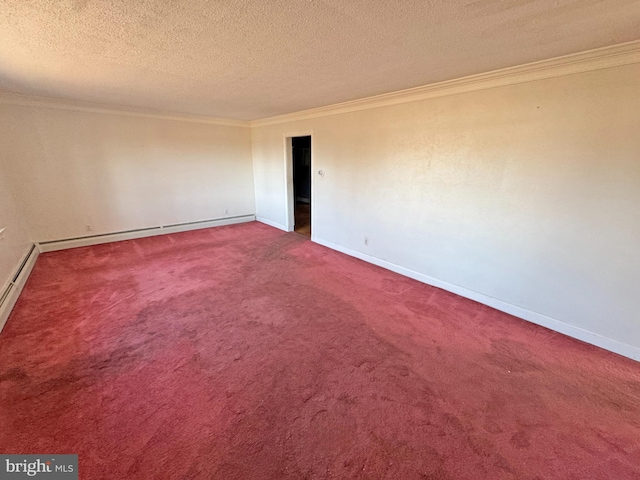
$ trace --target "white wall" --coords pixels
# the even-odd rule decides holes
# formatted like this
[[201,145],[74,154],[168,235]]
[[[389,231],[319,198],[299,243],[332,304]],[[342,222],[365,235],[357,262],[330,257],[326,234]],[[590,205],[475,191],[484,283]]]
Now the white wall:
[[0,286],[8,279],[32,241],[43,241],[223,217],[255,214],[274,224],[286,225],[284,136],[313,131],[313,170],[324,169],[325,177],[314,176],[314,239],[439,281],[533,312],[640,349],[640,197],[640,64],[636,64],[538,81],[307,120],[249,129],[183,121],[0,104],[0,227],[8,227],[0,246]]
[[[0,295],[5,285],[10,281],[18,266],[27,252],[31,244],[23,217],[19,211],[10,186],[7,181],[7,177],[4,168],[5,155],[0,147],[0,230],[5,229],[3,233],[0,233]],[[0,135],[4,136],[5,132],[0,127]]]
[[[325,117],[253,128],[252,139],[258,217],[276,224],[286,225],[283,136],[300,131],[313,131],[313,164],[314,174],[313,211],[315,239],[370,256],[562,322],[640,349],[640,64],[591,72]],[[326,172],[323,178],[316,174],[320,168]]]
[[0,105],[0,148],[5,158],[5,171],[15,192],[19,206],[23,211],[32,241],[45,241],[231,216],[255,214],[255,207],[250,136],[249,128],[115,114],[95,113],[29,106]]

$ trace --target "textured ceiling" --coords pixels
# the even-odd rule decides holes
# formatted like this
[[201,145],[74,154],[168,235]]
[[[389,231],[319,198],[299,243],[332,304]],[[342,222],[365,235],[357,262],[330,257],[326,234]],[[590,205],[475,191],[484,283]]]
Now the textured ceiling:
[[0,0],[0,91],[77,100],[96,103],[245,120],[257,119],[341,102],[633,40],[640,38],[640,0],[460,0],[249,0]]

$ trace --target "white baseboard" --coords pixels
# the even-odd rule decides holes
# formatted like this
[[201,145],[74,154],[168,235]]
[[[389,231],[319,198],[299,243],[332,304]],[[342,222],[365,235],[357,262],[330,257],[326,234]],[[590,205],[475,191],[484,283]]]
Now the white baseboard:
[[456,285],[446,282],[349,248],[315,237],[311,240],[329,248],[411,278],[426,284],[437,287],[483,304],[509,314],[582,341],[635,360],[640,362],[640,347],[629,345],[545,315],[511,304],[490,296]]
[[37,247],[34,244],[27,252],[20,263],[19,267],[10,279],[6,286],[0,293],[0,333],[4,327],[17,300],[25,285],[40,253]]
[[278,229],[282,230],[286,232],[288,231],[287,227],[283,225],[264,218],[262,217],[256,217],[256,221],[260,222]]
[[153,227],[123,232],[118,232],[61,240],[41,242],[37,244],[41,252],[48,252],[80,247],[141,238],[147,237],[188,231],[241,223],[256,221],[255,215],[242,215],[244,216],[228,217],[196,222]]

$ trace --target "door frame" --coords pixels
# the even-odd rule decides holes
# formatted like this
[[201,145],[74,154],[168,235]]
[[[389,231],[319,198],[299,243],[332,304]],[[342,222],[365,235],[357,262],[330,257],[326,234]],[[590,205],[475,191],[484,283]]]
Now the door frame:
[[314,133],[312,129],[304,131],[285,133],[283,137],[285,158],[285,206],[286,230],[289,232],[294,231],[295,225],[295,204],[293,178],[292,138],[310,136],[311,138],[311,153],[310,157],[311,185],[310,205],[311,219],[311,238],[314,239],[315,225],[315,217],[314,213],[315,199],[315,186],[314,163],[315,150],[314,141]]

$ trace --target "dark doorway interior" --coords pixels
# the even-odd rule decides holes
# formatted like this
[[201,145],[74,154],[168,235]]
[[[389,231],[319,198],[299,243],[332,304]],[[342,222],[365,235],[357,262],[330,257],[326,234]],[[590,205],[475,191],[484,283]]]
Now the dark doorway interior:
[[296,232],[307,236],[311,236],[311,136],[306,136],[302,137],[292,137],[292,144],[293,172],[294,196],[294,210],[295,214],[294,229]]

